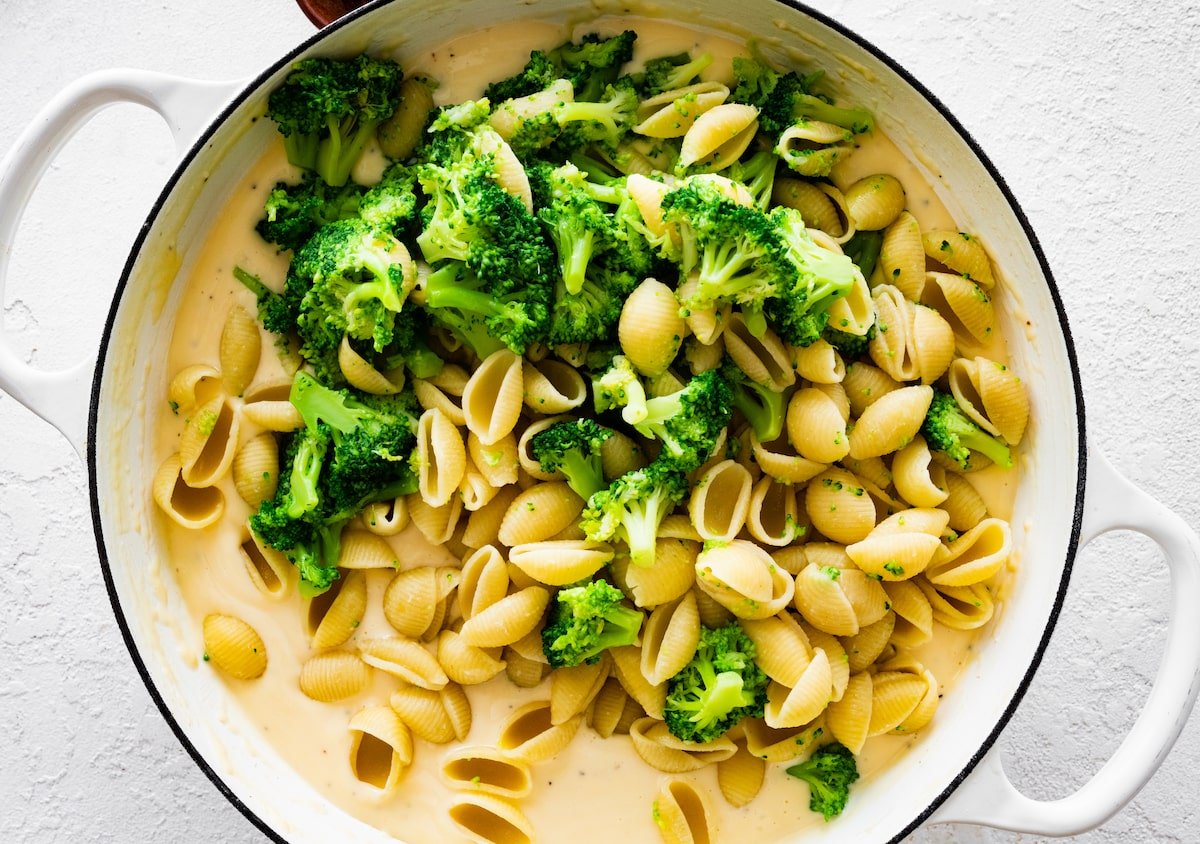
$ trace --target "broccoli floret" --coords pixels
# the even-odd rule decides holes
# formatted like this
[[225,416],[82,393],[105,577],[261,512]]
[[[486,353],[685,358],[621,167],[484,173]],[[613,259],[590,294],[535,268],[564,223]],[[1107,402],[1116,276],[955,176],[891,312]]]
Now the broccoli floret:
[[296,327],[296,321],[305,290],[303,282],[290,274],[283,293],[276,293],[268,288],[260,278],[239,266],[235,266],[232,272],[236,280],[256,295],[260,320],[269,331],[279,335],[285,335]]
[[701,626],[700,640],[695,655],[685,668],[669,680],[664,717],[670,732],[680,740],[704,743],[716,739],[738,724],[744,717],[761,717],[767,698],[768,678],[755,662],[756,649],[754,644],[735,621],[716,629]]
[[630,60],[636,34],[630,30],[605,40],[594,34],[585,35],[577,44],[568,43],[548,52],[538,50],[530,53],[530,59],[521,72],[509,78],[490,84],[485,91],[485,96],[495,102],[527,96],[548,87],[554,80],[564,78],[570,80],[578,99],[597,99],[607,86],[616,80],[621,66]]
[[701,74],[713,61],[712,55],[706,53],[692,59],[689,53],[685,52],[653,59],[646,62],[641,73],[633,74],[631,78],[641,98],[648,98],[663,92],[683,87],[695,82]]
[[777,156],[770,150],[763,150],[744,160],[740,160],[731,165],[728,171],[728,177],[745,185],[754,198],[756,208],[765,212],[769,209],[776,173]]
[[867,354],[870,341],[876,336],[876,327],[873,323],[865,334],[859,335],[844,331],[831,325],[827,325],[821,336],[836,349],[844,359],[860,358]]
[[[342,377],[336,362],[337,350],[344,335],[362,341],[371,341],[374,349],[381,352],[393,342],[397,316],[416,280],[412,261],[406,248],[389,233],[360,220],[344,220],[327,225],[318,230],[293,259],[287,286],[304,287],[295,324],[302,340],[301,355],[316,367],[323,379],[340,384]],[[285,301],[290,295],[285,287]]]
[[554,106],[551,111],[560,128],[557,144],[559,149],[570,152],[593,143],[604,149],[615,151],[621,141],[635,124],[638,101],[636,92],[630,84],[620,81],[616,84],[607,86],[601,99],[594,101],[578,96],[572,101],[563,101]]
[[542,632],[543,652],[552,668],[570,667],[597,662],[605,649],[633,644],[636,640],[644,617],[640,611],[622,605],[624,593],[602,580],[596,580],[559,591]]
[[552,254],[538,223],[521,200],[499,185],[495,152],[503,147],[505,141],[487,124],[464,131],[452,123],[433,137],[426,149],[427,162],[418,168],[418,179],[429,200],[422,212],[423,231],[416,239],[427,261],[462,260],[488,286],[489,292],[499,296],[522,289],[548,305],[552,287]]
[[771,389],[749,379],[744,373],[730,358],[725,357],[720,370],[724,379],[730,388],[733,407],[738,409],[750,424],[760,443],[769,443],[779,437],[784,425],[786,410],[786,398],[784,394]]
[[840,743],[831,743],[820,748],[806,761],[786,768],[786,773],[807,783],[810,789],[809,809],[821,814],[827,822],[842,813],[847,802],[851,786],[859,777],[855,759],[850,750]]
[[717,370],[709,370],[693,377],[682,390],[669,395],[652,398],[646,401],[646,417],[633,426],[645,437],[657,438],[662,444],[662,450],[657,460],[678,471],[689,472],[703,464],[711,455],[722,430],[728,425],[732,411],[732,398],[729,386]]
[[543,471],[552,473],[560,470],[570,487],[586,502],[592,495],[605,487],[601,457],[601,446],[613,433],[589,418],[570,422],[566,421],[557,423],[535,435],[530,442],[531,451]]
[[398,86],[403,75],[400,66],[394,62],[362,55],[346,61],[324,58],[305,59],[297,63],[282,85],[271,93],[268,102],[268,114],[278,124],[290,163],[314,171],[327,183],[335,187],[345,184],[354,165],[381,122],[394,112],[399,100]]
[[417,220],[416,176],[412,168],[397,163],[387,169],[379,183],[368,190],[362,198],[358,215],[369,224],[386,229],[398,237],[405,236]]
[[502,295],[489,292],[483,282],[463,264],[451,260],[423,280],[424,305],[433,320],[450,329],[482,359],[504,346],[522,355],[530,344],[545,338],[549,315],[548,308],[529,294],[532,288]]
[[415,441],[418,407],[414,396],[408,392],[395,396],[356,395],[323,386],[305,372],[299,372],[293,382],[290,400],[300,413],[310,431],[329,429],[333,445],[332,458],[322,484],[326,514],[337,513],[349,519],[367,501],[395,496],[397,489],[409,490],[414,480],[409,463]]
[[1013,460],[1010,448],[1000,440],[986,433],[967,416],[952,395],[935,389],[934,396],[921,429],[930,448],[943,452],[964,469],[969,469],[971,450],[979,452],[996,464],[1004,468],[1012,468]]
[[870,278],[875,268],[880,251],[883,235],[882,231],[866,231],[858,230],[843,246],[843,253],[857,265],[865,278]]
[[618,354],[614,356],[608,366],[592,383],[595,408],[597,412],[603,412],[613,408],[621,408],[622,418],[629,424],[636,424],[644,420],[647,414],[645,390],[631,362],[623,355]]
[[545,191],[547,204],[538,212],[557,248],[562,279],[568,292],[574,294],[580,293],[592,258],[616,246],[616,225],[602,204],[592,197],[583,173],[569,163],[550,171],[545,176],[545,185],[539,187],[539,192]]
[[637,285],[639,277],[603,266],[590,273],[579,292],[572,295],[561,280],[556,283],[554,303],[551,310],[548,341],[551,346],[563,344],[589,343],[610,337],[619,320],[624,301]]
[[684,474],[667,465],[656,462],[647,468],[631,471],[618,478],[606,489],[602,489],[591,496],[581,517],[581,526],[588,538],[594,541],[607,541],[616,536],[628,545],[631,561],[638,566],[652,566],[655,560],[657,532],[662,521],[689,492],[688,484]]
[[264,206],[264,217],[256,224],[256,230],[263,239],[278,246],[280,250],[298,251],[317,229],[328,223],[353,218],[358,215],[363,188],[351,182],[340,188],[332,188],[310,173],[305,173],[300,183],[294,185],[280,181],[269,194]]
[[797,272],[774,218],[755,208],[741,205],[725,197],[716,185],[703,177],[689,179],[662,198],[664,220],[679,227],[681,246],[677,255],[683,273],[690,274],[696,269],[698,282],[694,293],[684,305],[704,309],[718,302],[736,303],[760,309],[766,300],[779,294],[780,288],[790,286]]
[[793,209],[780,207],[773,210],[771,216],[786,244],[789,256],[797,271],[788,286],[780,290],[778,297],[767,302],[766,311],[779,335],[793,345],[808,346],[820,338],[828,322],[830,306],[840,298],[844,297],[861,277],[861,273],[849,258],[819,247],[807,232],[800,214]]
[[738,57],[732,61],[737,84],[731,96],[734,101],[750,104],[760,109],[759,120],[762,131],[775,138],[791,126],[803,120],[815,120],[839,126],[855,134],[870,131],[874,125],[873,115],[863,108],[841,108],[833,105],[828,97],[812,93],[825,74],[822,70],[803,76],[795,72],[780,74],[761,60]]

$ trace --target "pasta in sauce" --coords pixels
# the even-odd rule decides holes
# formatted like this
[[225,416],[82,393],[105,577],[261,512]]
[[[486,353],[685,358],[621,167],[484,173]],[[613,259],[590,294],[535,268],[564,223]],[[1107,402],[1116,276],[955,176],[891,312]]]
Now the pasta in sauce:
[[[271,185],[299,177],[277,144],[245,178],[216,225],[184,293],[170,351],[170,404],[158,427],[153,497],[205,659],[279,754],[346,812],[407,842],[556,840],[565,828],[580,842],[609,840],[615,828],[630,842],[774,840],[823,819],[809,811],[805,785],[780,773],[832,737],[855,753],[863,778],[890,764],[936,716],[937,701],[965,664],[972,638],[999,610],[1002,584],[1020,547],[1008,524],[1016,475],[973,454],[967,467],[942,455],[919,431],[936,390],[954,397],[982,427],[1015,445],[1025,431],[1029,403],[994,325],[1005,285],[978,238],[961,232],[916,170],[879,130],[861,132],[802,117],[777,136],[778,174],[764,201],[800,213],[817,248],[858,259],[875,244],[857,287],[831,310],[831,326],[875,332],[856,355],[821,339],[804,347],[789,343],[752,312],[723,302],[673,307],[702,283],[648,275],[627,293],[618,340],[648,401],[677,392],[702,372],[720,372],[779,405],[776,430],[758,429],[754,406],[741,404],[714,450],[691,468],[688,489],[648,550],[653,566],[631,561],[621,533],[596,542],[586,528],[589,489],[538,462],[535,437],[558,421],[592,417],[584,347],[535,343],[520,354],[501,348],[475,361],[444,332],[431,342],[450,362],[438,373],[384,365],[367,344],[345,341],[333,352],[349,384],[367,394],[415,396],[413,487],[372,504],[341,533],[341,576],[318,595],[281,553],[247,530],[247,520],[290,471],[276,438],[307,423],[287,400],[296,366],[252,320],[255,297],[233,278],[236,264],[278,288],[290,259],[254,233]],[[649,236],[672,239],[660,209],[676,180],[699,179],[745,207],[757,201],[745,184],[727,179],[761,146],[759,109],[736,100],[730,60],[745,48],[727,39],[652,20],[605,18],[579,32],[638,31],[633,63],[681,52],[711,58],[677,89],[645,96],[620,161]],[[765,676],[761,715],[704,744],[683,742],[663,722],[669,683],[693,657],[703,628],[739,623]],[[358,176],[417,149],[428,109],[476,97],[496,73],[462,62],[468,44],[500,45],[515,69],[530,47],[559,44],[567,34],[545,23],[485,32],[404,64],[442,83],[433,92],[410,70],[402,84],[405,100],[353,173]],[[625,593],[627,611],[643,617],[638,642],[604,652],[597,661],[550,670],[539,631],[559,589],[602,576]],[[510,145],[524,120],[555,106],[526,99],[508,102],[492,120],[497,183],[528,210],[541,200]],[[623,423],[596,452],[602,486],[661,457],[625,406]],[[428,273],[415,242],[405,237],[403,290],[419,297]],[[579,775],[605,778],[602,800]],[[684,170],[660,159],[666,143]]]

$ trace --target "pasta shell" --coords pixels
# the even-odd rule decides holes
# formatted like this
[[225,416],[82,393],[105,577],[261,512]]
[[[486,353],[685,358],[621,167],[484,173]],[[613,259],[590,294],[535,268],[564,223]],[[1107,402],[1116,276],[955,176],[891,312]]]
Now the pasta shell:
[[478,131],[480,152],[485,155],[490,154],[493,160],[493,180],[508,193],[521,201],[528,213],[533,214],[532,192],[529,180],[522,164],[506,141],[497,132],[481,126]]
[[833,384],[841,382],[845,376],[845,366],[839,353],[825,339],[820,339],[810,345],[792,350],[792,359],[795,370],[800,377],[815,384]]
[[[732,312],[732,306],[728,304],[714,305],[704,307],[693,304],[681,309],[681,313],[690,331],[702,345],[709,345],[714,343],[721,337],[727,326]],[[677,288],[677,296],[681,302],[694,301],[699,285],[699,273],[693,273]]]
[[355,696],[365,689],[370,679],[370,668],[354,654],[345,652],[328,652],[311,657],[301,668],[299,679],[300,690],[308,697],[319,702],[334,702]]
[[183,480],[191,487],[203,487],[214,486],[229,470],[237,450],[239,426],[239,417],[235,409],[223,397],[219,396],[192,411],[180,439],[179,452]]
[[183,368],[172,378],[167,391],[168,401],[174,412],[187,414],[195,407],[207,404],[221,394],[221,373],[212,367],[204,364],[196,364]]
[[437,507],[429,505],[418,492],[406,497],[405,506],[412,522],[427,542],[433,545],[441,545],[447,543],[454,534],[463,510],[463,501],[461,495],[452,495],[447,503]]
[[914,305],[912,309],[912,334],[913,352],[919,374],[923,384],[930,384],[938,380],[949,368],[955,352],[955,337],[952,327],[936,310],[920,305]]
[[610,666],[609,660],[603,656],[600,660],[593,664],[586,663],[572,667],[564,667],[554,670],[551,675],[550,711],[552,724],[560,725],[585,712],[609,676]]
[[933,612],[929,601],[919,586],[914,581],[901,581],[882,583],[895,616],[895,622],[892,638],[897,645],[910,648],[915,647],[929,640],[932,635]]
[[[441,387],[432,382],[414,378],[413,383],[414,394],[420,406],[426,411],[439,410],[456,426],[461,427],[466,425],[465,415],[462,406],[461,392],[456,393],[447,388]],[[446,369],[450,369],[451,364],[443,367],[443,375]],[[465,379],[462,386],[465,387]]]
[[406,685],[393,692],[389,700],[390,706],[410,730],[420,738],[435,744],[445,744],[455,739],[456,735],[455,726],[447,709],[442,692],[425,689],[416,686]]
[[802,624],[802,629],[812,645],[814,652],[818,649],[824,651],[828,658],[833,686],[830,700],[835,702],[841,699],[847,687],[850,674],[848,656],[839,639],[832,635],[806,624]]
[[[765,780],[766,762],[749,751],[744,743],[739,743],[736,753],[727,759],[717,763],[717,776],[719,789],[727,802],[735,808],[740,808],[750,803],[760,791]],[[715,837],[708,840],[716,841]]]
[[979,524],[987,515],[986,506],[982,498],[972,485],[960,475],[952,472],[945,472],[945,480],[948,496],[940,506],[949,514],[949,527],[956,531],[967,531]]
[[886,733],[895,729],[908,718],[922,701],[929,689],[929,684],[925,677],[899,671],[882,671],[873,676],[871,718],[869,728],[869,735],[874,736]]
[[896,615],[888,610],[879,620],[861,627],[859,633],[843,642],[849,661],[849,669],[852,674],[865,670],[877,660],[886,649],[895,628]]
[[968,586],[988,580],[1000,571],[1007,562],[1012,550],[1011,530],[1007,521],[989,517],[949,544],[946,556],[931,564],[926,573],[928,580],[939,586]]
[[715,545],[704,550],[698,557],[696,563],[696,579],[701,589],[736,616],[749,619],[771,617],[792,601],[794,586],[792,578],[775,564],[768,554],[752,542],[735,540],[725,545]]
[[315,649],[323,649],[341,645],[350,638],[361,623],[366,610],[367,598],[367,586],[365,576],[362,572],[351,572],[340,580],[338,588],[332,601],[323,606],[323,612],[312,634],[311,646]]
[[608,738],[613,734],[624,711],[628,697],[620,683],[615,678],[609,677],[604,683],[594,700],[588,712],[587,723],[598,734],[603,738]]
[[706,766],[730,758],[736,751],[736,746],[729,738],[722,736],[703,744],[682,741],[671,734],[665,723],[654,718],[646,717],[634,722],[629,732],[634,749],[643,760],[652,767],[668,773],[680,773],[698,770]]
[[[467,433],[467,450],[469,458],[477,470],[487,481],[490,485],[498,490],[507,485],[517,483],[519,466],[517,440],[513,434],[506,435],[493,444],[485,446],[474,433]],[[530,367],[527,371],[537,371]]]
[[872,714],[873,688],[872,675],[866,671],[851,676],[844,694],[841,700],[830,704],[826,714],[826,722],[834,738],[856,754],[860,753],[868,737]]
[[560,103],[569,103],[574,101],[573,87],[569,80],[559,78],[544,89],[526,96],[510,99],[495,105],[489,120],[490,124],[506,141],[512,139],[522,127],[523,122],[527,119],[549,111]]
[[465,621],[461,631],[462,638],[466,643],[479,647],[498,647],[511,644],[522,638],[539,625],[550,598],[549,592],[542,587],[530,586],[505,597]]
[[749,472],[735,461],[727,460],[718,463],[704,474],[693,489],[689,505],[690,518],[697,532],[702,539],[729,541],[736,537],[744,525],[750,503],[752,480]]
[[184,481],[181,474],[182,468],[179,455],[173,454],[165,460],[156,472],[152,485],[152,497],[161,510],[173,521],[186,529],[197,530],[208,526],[219,520],[224,511],[224,497],[218,487],[193,488]]
[[561,481],[537,484],[522,492],[515,498],[506,511],[498,533],[501,544],[509,547],[543,541],[576,523],[584,505],[582,499],[572,491],[566,483]]
[[298,429],[304,424],[299,412],[289,399],[291,381],[269,384],[247,391],[241,414],[247,421],[269,431],[288,432]]
[[789,402],[786,420],[789,440],[799,454],[814,463],[831,463],[841,460],[851,450],[846,431],[846,423],[835,403],[823,392],[814,388],[806,388],[797,391]]
[[869,406],[886,394],[901,388],[902,385],[882,370],[867,363],[855,362],[847,365],[846,374],[842,384],[848,400],[851,413],[855,416],[861,416]]
[[972,361],[959,359],[951,366],[949,380],[952,393],[965,413],[985,430],[1014,445],[1020,442],[1029,418],[1029,399],[1021,380],[1007,366],[978,356]]
[[277,488],[279,472],[278,447],[274,437],[269,434],[261,434],[245,442],[236,453],[232,465],[232,474],[235,487],[240,497],[253,509],[257,509],[263,501],[274,497]]
[[723,169],[738,159],[749,145],[758,128],[757,109],[743,104],[727,103],[713,108],[698,117],[683,137],[679,161],[680,166],[688,167],[699,163],[709,170],[716,171]]
[[806,177],[827,177],[838,162],[853,152],[854,147],[845,141],[850,141],[851,133],[840,127],[818,121],[807,120],[793,125],[782,132],[773,151],[795,172]]
[[533,826],[519,809],[507,801],[485,794],[464,794],[460,792],[455,798],[449,809],[450,819],[468,841],[478,844],[532,844],[534,837]]
[[574,737],[583,721],[583,714],[577,715],[560,724],[552,723],[550,701],[535,701],[515,710],[502,727],[497,744],[507,757],[533,764],[552,758],[564,749]]
[[607,650],[612,662],[614,674],[630,697],[636,701],[646,713],[652,717],[661,719],[664,711],[666,695],[666,685],[651,683],[641,671],[641,663],[640,648],[633,646],[625,646]]
[[960,349],[983,350],[998,346],[1003,350],[1005,338],[1000,334],[995,308],[990,296],[975,282],[955,274],[928,272],[921,302],[937,310],[950,325]]
[[461,685],[473,685],[483,683],[491,679],[505,669],[506,661],[499,658],[499,651],[495,649],[483,649],[467,644],[458,632],[451,630],[443,630],[438,636],[437,660],[448,679]]
[[780,482],[787,484],[801,484],[819,475],[828,468],[826,464],[810,460],[802,456],[789,453],[784,440],[778,440],[769,444],[764,444],[759,441],[756,432],[750,430],[750,450],[755,462],[762,472]]
[[723,103],[729,97],[729,89],[720,83],[712,82],[703,82],[670,90],[644,100],[639,104],[638,113],[639,123],[633,127],[633,131],[644,136],[656,138],[674,138],[683,137],[701,115]]
[[919,301],[925,282],[925,254],[920,227],[915,217],[907,211],[902,211],[895,220],[885,229],[880,248],[879,261],[885,284],[895,286],[908,300]]
[[408,77],[401,82],[399,88],[399,103],[394,113],[377,126],[377,138],[381,151],[393,161],[404,161],[410,157],[420,142],[430,113],[435,106],[430,86],[423,80],[416,77]]
[[467,383],[462,396],[463,413],[467,428],[478,437],[483,446],[491,445],[512,432],[520,415],[524,391],[523,363],[521,358],[510,350],[501,349],[488,356],[473,373]]
[[865,336],[876,323],[876,311],[868,281],[859,273],[855,273],[850,288],[846,294],[833,302],[829,309],[829,324],[844,332],[858,336]]
[[576,368],[555,360],[548,359],[523,367],[523,398],[525,406],[535,412],[545,414],[559,414],[580,406],[587,399],[587,391],[582,377]]
[[395,552],[389,544],[379,536],[362,530],[348,530],[343,532],[338,563],[340,568],[355,570],[399,568],[399,560]]
[[813,527],[821,534],[836,542],[848,544],[864,539],[875,525],[876,514],[874,505],[861,483],[853,474],[843,469],[834,468],[826,471],[812,480],[807,487],[805,506]]
[[915,355],[914,342],[912,338],[913,306],[895,286],[884,284],[874,288],[873,299],[877,313],[877,334],[868,344],[869,357],[885,372],[896,381],[911,381],[920,379],[920,372]]
[[945,473],[940,468],[931,464],[931,454],[924,438],[918,434],[909,444],[895,454],[892,464],[892,474],[898,494],[906,501],[918,507],[936,507],[948,498],[948,492],[945,487]]
[[977,235],[947,230],[932,230],[925,233],[922,239],[924,252],[931,259],[989,290],[995,286],[995,279],[986,250]]
[[744,374],[753,381],[775,392],[781,392],[795,383],[795,372],[792,367],[791,358],[783,343],[770,328],[760,338],[753,335],[741,314],[734,314],[728,321],[728,327],[723,335],[727,354]]
[[261,338],[257,321],[241,305],[234,305],[227,313],[219,343],[219,356],[224,386],[231,395],[241,396],[252,380],[258,367],[261,355]]
[[654,180],[638,174],[632,174],[626,180],[626,188],[634,202],[647,229],[653,237],[661,239],[673,235],[672,239],[678,242],[679,236],[678,231],[664,221],[661,201],[670,188],[666,183]]
[[547,664],[540,661],[527,658],[510,647],[504,650],[505,672],[507,677],[512,684],[520,688],[532,688],[538,686],[550,670]]
[[878,174],[862,178],[846,190],[846,202],[850,215],[858,229],[872,231],[885,229],[897,218],[906,206],[906,193],[900,181],[893,176],[886,174]]
[[924,578],[918,578],[916,582],[930,604],[933,620],[951,629],[964,630],[974,630],[986,624],[994,614],[994,601],[985,584],[979,583],[968,586],[936,586]]
[[338,355],[339,368],[350,385],[366,393],[377,395],[393,395],[401,392],[405,384],[404,367],[397,367],[386,374],[382,373],[355,351],[350,342],[348,335],[344,335],[339,346]]
[[205,659],[229,676],[241,680],[257,679],[265,672],[268,662],[266,647],[256,630],[241,619],[227,615],[214,613],[206,616],[202,626]]
[[611,568],[615,581],[631,596],[637,607],[648,608],[671,602],[688,592],[695,581],[695,563],[700,547],[698,541],[662,537],[660,532],[660,538],[656,541],[655,564],[651,566],[639,566],[632,564],[626,556],[615,558]]
[[248,577],[258,590],[266,596],[277,600],[284,597],[288,594],[294,569],[282,553],[266,545],[254,534],[248,531],[243,536],[239,549]]
[[413,750],[411,732],[390,708],[385,706],[372,706],[360,710],[351,720],[348,726],[351,737],[349,760],[352,774],[359,781],[387,794],[394,791],[405,769],[412,762]]
[[828,656],[823,650],[816,648],[809,664],[804,670],[794,687],[790,688],[773,681],[768,688],[768,701],[764,709],[764,719],[767,725],[777,729],[801,726],[813,720],[825,710],[831,700],[832,682],[832,673]]
[[706,795],[688,782],[673,778],[662,786],[653,803],[653,815],[665,844],[708,844],[717,840],[717,827],[715,815]]
[[401,635],[413,639],[432,637],[444,616],[445,602],[459,581],[460,573],[455,569],[424,566],[398,572],[386,588],[383,598],[383,609],[388,622]]
[[675,603],[661,605],[651,613],[645,624],[641,654],[641,672],[652,685],[663,684],[684,669],[695,654],[700,638],[700,621],[698,609],[694,595],[689,591]]
[[847,546],[847,552],[856,565],[864,572],[888,581],[909,579],[924,571],[941,546],[939,538],[922,533],[905,532],[901,533],[874,533],[861,541]]
[[513,485],[500,488],[492,499],[482,507],[469,515],[462,538],[464,544],[471,548],[481,548],[487,545],[499,543],[499,530],[505,514],[513,501],[521,491],[519,487]]
[[538,582],[553,586],[565,586],[590,577],[614,558],[613,548],[605,543],[597,543],[585,540],[561,540],[557,541],[543,541],[513,546],[508,557],[512,563]]
[[363,662],[399,678],[407,683],[424,689],[439,690],[450,681],[436,658],[420,644],[412,640],[400,638],[379,638],[368,640],[360,645],[360,656]]
[[788,687],[795,686],[810,663],[812,650],[807,636],[791,615],[782,613],[770,618],[758,620],[742,620],[739,624],[755,645],[755,661],[768,677]]
[[618,338],[623,353],[643,376],[654,378],[665,372],[677,355],[686,332],[685,322],[679,314],[680,304],[671,288],[654,278],[646,278],[625,300],[618,324]]
[[527,797],[532,790],[533,779],[528,765],[521,761],[508,757],[498,748],[482,746],[453,749],[443,757],[440,773],[442,781],[450,788],[475,794],[485,794],[503,798],[516,799]]
[[457,491],[466,469],[466,454],[464,442],[458,430],[447,416],[438,409],[430,409],[422,414],[418,423],[415,456],[420,496],[431,507],[440,507],[446,504]]
[[852,636],[859,632],[860,627],[857,615],[849,599],[843,590],[840,581],[845,571],[836,567],[811,564],[797,575],[794,601],[797,609],[808,623],[819,629],[837,636]]
[[772,199],[774,204],[792,208],[799,211],[806,226],[825,232],[841,243],[853,236],[855,230],[850,218],[847,203],[841,192],[831,185],[809,182],[791,178],[777,178],[773,184]]
[[820,716],[814,721],[800,727],[781,729],[770,728],[763,720],[754,718],[745,719],[742,724],[746,739],[746,747],[749,752],[769,764],[774,764],[807,758],[818,748],[818,740],[826,733],[826,724],[824,716]]
[[910,386],[890,392],[866,408],[849,435],[849,453],[855,460],[876,457],[896,451],[908,445],[919,431],[933,398],[933,388],[926,386]]
[[458,592],[460,611],[464,619],[468,619],[504,598],[507,594],[509,583],[508,567],[503,557],[495,547],[487,545],[470,555],[463,564]]
[[746,523],[746,530],[752,538],[765,545],[781,547],[796,541],[807,533],[809,526],[807,515],[799,506],[795,487],[790,484],[778,482],[774,477],[764,476],[753,487]]

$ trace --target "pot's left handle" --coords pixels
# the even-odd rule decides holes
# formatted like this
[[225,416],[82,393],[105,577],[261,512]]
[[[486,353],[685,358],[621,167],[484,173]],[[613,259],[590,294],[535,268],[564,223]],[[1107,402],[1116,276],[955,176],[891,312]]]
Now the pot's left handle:
[[962,822],[1042,835],[1063,836],[1083,833],[1107,821],[1131,800],[1157,770],[1176,741],[1194,705],[1200,685],[1200,636],[1196,629],[1196,609],[1200,604],[1200,538],[1182,518],[1125,479],[1096,449],[1089,449],[1085,503],[1080,540],[1080,546],[1111,530],[1133,530],[1153,539],[1165,553],[1171,576],[1170,618],[1163,656],[1150,694],[1134,725],[1110,759],[1089,782],[1068,797],[1046,801],[1029,798],[1017,791],[1005,772],[999,748],[995,746],[931,819],[930,823]]
[[[65,142],[102,108],[117,103],[132,103],[148,107],[165,119],[181,156],[220,108],[242,83],[193,80],[133,69],[114,69],[85,76],[64,89],[41,110],[0,163],[0,302],[3,296],[16,231],[27,204],[43,173]],[[10,346],[0,319],[0,388],[60,430],[82,457],[85,450],[87,418],[94,355],[69,368],[45,372],[27,364]]]

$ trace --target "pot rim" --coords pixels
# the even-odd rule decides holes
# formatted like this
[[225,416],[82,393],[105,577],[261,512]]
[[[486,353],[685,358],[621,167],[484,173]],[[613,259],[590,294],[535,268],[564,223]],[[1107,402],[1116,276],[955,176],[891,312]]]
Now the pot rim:
[[[372,0],[303,40],[250,79],[210,122],[176,166],[145,218],[120,274],[102,333],[93,378],[88,412],[86,462],[92,522],[103,579],[122,638],[149,695],[180,744],[213,785],[249,822],[276,844],[290,844],[235,793],[192,742],[161,695],[134,640],[114,582],[103,530],[97,481],[97,434],[100,387],[114,324],[125,289],[156,218],[193,160],[240,106],[274,74],[330,34],[383,7],[403,0]],[[1044,629],[1031,660],[1013,696],[981,745],[945,788],[897,834],[887,844],[898,844],[927,820],[965,780],[994,745],[1022,701],[1045,654],[1062,610],[1078,549],[1084,505],[1087,461],[1085,407],[1075,346],[1059,290],[1039,240],[1024,211],[1001,174],[979,144],[940,99],[903,66],[870,41],[837,20],[797,0],[773,0],[819,22],[874,56],[926,100],[961,138],[1001,192],[1028,241],[1047,284],[1063,336],[1074,395],[1078,445],[1076,493],[1062,576]]]

